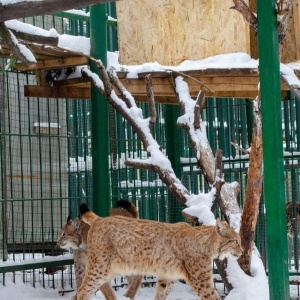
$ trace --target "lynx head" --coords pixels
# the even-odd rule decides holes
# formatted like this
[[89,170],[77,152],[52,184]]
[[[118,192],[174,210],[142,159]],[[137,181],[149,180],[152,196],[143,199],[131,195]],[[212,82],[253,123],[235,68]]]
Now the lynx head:
[[82,246],[83,242],[83,239],[80,227],[80,221],[77,217],[73,220],[69,217],[68,216],[67,222],[61,230],[60,236],[58,237],[57,242],[57,246],[58,246],[63,249],[69,250],[70,248],[74,250],[77,249]]
[[219,235],[220,240],[219,241],[218,258],[222,260],[226,257],[230,257],[229,256],[237,258],[241,255],[242,255],[243,250],[241,244],[241,240],[239,234],[234,231],[228,224],[226,221],[222,221],[218,219],[216,225],[216,229]]

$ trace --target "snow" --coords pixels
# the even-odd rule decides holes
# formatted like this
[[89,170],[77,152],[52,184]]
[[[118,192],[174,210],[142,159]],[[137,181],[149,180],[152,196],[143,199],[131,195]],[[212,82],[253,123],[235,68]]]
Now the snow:
[[36,63],[37,62],[34,56],[30,50],[24,45],[20,43],[19,42],[12,32],[10,30],[11,39],[14,45],[16,45],[19,49],[20,52],[26,57],[27,61],[34,63]]
[[[1,300],[31,300],[35,299],[42,300],[70,299],[76,292],[66,293],[63,295],[59,293],[59,289],[46,288],[38,287],[34,288],[29,284],[24,284],[21,279],[22,278],[17,278],[17,284],[13,283],[11,278],[7,278],[5,287],[0,286],[0,296]],[[180,282],[176,282],[172,288],[167,300],[198,300],[189,286]],[[138,290],[135,300],[153,300],[155,292],[155,287],[148,286],[150,287],[143,287]],[[120,300],[129,300],[129,298],[123,296],[127,288],[120,288],[116,291],[117,299]],[[92,300],[105,300],[101,292],[97,292],[96,296],[92,297]]]
[[3,5],[15,4],[19,2],[39,2],[44,0],[0,0],[0,3]]
[[215,195],[215,188],[214,188],[208,193],[200,193],[197,195],[191,195],[188,199],[186,203],[188,207],[183,210],[186,213],[190,215],[198,218],[199,222],[203,223],[205,225],[211,225],[215,226],[216,222],[214,215],[211,210],[211,207],[213,203]]
[[50,29],[49,31],[32,25],[30,24],[24,23],[20,21],[16,20],[8,20],[10,21],[5,21],[5,25],[10,29],[20,32],[29,33],[27,34],[37,35],[45,37],[57,37],[59,36],[57,32],[54,28]]
[[206,58],[201,60],[187,60],[183,61],[180,65],[176,66],[163,66],[157,62],[149,63],[145,63],[141,65],[120,65],[118,62],[118,52],[108,52],[108,57],[107,70],[113,69],[117,72],[123,71],[124,72],[128,72],[127,78],[138,78],[138,73],[148,72],[171,71],[175,71],[180,72],[193,70],[216,69],[228,69],[243,68],[247,68],[258,69],[258,61],[251,58],[248,54],[239,52],[235,53],[224,54]]
[[33,35],[37,35],[45,37],[58,37],[58,47],[75,52],[79,52],[89,56],[90,52],[90,39],[86,37],[80,36],[73,36],[65,34],[59,35],[55,29],[53,28],[48,31],[32,25],[21,22],[17,20],[10,20],[5,22],[5,25],[10,29],[29,34]]
[[64,34],[63,35],[59,35],[59,39],[58,46],[59,47],[76,52],[79,52],[89,56],[90,53],[90,45],[89,38],[81,36],[72,36]]
[[238,265],[237,261],[231,258],[228,258],[228,265],[226,270],[228,274],[228,280],[233,284],[233,289],[225,299],[228,300],[235,300],[239,299],[248,300],[268,300],[269,298],[267,277],[265,275],[264,267],[257,251],[254,248],[252,258],[251,271],[252,277],[245,274]]

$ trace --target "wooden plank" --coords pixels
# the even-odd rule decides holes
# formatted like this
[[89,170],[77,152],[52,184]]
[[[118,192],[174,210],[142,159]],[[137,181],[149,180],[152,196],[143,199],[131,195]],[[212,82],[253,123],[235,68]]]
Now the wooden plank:
[[66,87],[59,87],[43,86],[25,85],[24,88],[24,95],[27,97],[31,97],[52,98],[58,98],[79,99],[91,99],[91,91],[90,87],[83,88],[73,87],[72,86]]
[[[171,77],[183,75],[187,75],[193,77],[195,77],[203,75],[206,77],[211,77],[230,76],[234,77],[235,76],[258,76],[258,69],[256,68],[230,68],[232,69],[226,68],[207,68],[205,69],[195,70],[179,71],[181,72],[171,70],[165,71],[144,72],[138,73],[138,78],[143,78],[150,73],[152,78],[157,77],[161,78],[166,77]],[[126,72],[118,72],[118,77],[124,79],[122,78],[126,78]]]
[[73,85],[80,86],[90,86],[90,82],[86,82],[88,81],[84,78],[82,77],[78,77],[80,78],[76,78],[61,80],[55,80],[53,83],[53,84],[55,87],[64,86],[75,86]]
[[[248,71],[249,76],[234,76],[230,75],[220,76],[213,76],[210,74],[203,75],[202,72],[193,71],[193,77],[185,77],[185,81],[187,82],[191,96],[195,98],[202,89],[206,96],[217,97],[253,98],[257,96],[258,92],[257,90],[259,78],[257,72],[255,75]],[[81,99],[90,99],[90,83],[81,78],[68,80],[56,81],[53,87],[47,86],[25,86],[25,96],[40,97],[68,98]],[[174,104],[178,104],[174,90],[173,79],[166,71],[162,73],[156,73],[157,76],[159,75],[162,77],[152,77],[152,83],[156,101],[157,103]],[[145,79],[140,76],[142,78],[124,78],[120,80],[124,86],[133,96],[139,102],[147,102]],[[290,88],[282,81],[282,95],[285,96],[286,92]],[[239,74],[238,69],[232,73]]]
[[[53,59],[38,61],[37,68],[35,69],[57,69],[71,67],[83,65],[87,65],[88,64],[88,60],[89,59],[84,56],[77,56],[73,57],[69,57],[65,58]],[[20,63],[19,62],[16,66],[17,70],[29,70],[24,64]]]

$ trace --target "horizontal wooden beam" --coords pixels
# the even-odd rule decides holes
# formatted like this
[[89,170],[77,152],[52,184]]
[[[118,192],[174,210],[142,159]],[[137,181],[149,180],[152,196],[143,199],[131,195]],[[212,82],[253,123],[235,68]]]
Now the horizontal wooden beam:
[[[228,97],[239,98],[255,98],[258,93],[258,83],[259,79],[257,71],[249,70],[235,70],[231,72],[227,70],[223,70],[219,72],[215,70],[213,71],[202,70],[198,71],[192,71],[182,75],[187,83],[192,97],[196,97],[201,89],[207,97],[220,97],[224,98]],[[33,97],[48,97],[76,99],[90,99],[90,84],[81,78],[59,81],[55,81],[53,87],[47,86],[25,86],[25,95]],[[178,104],[174,89],[173,76],[178,76],[178,74],[171,74],[167,72],[154,72],[152,78],[152,84],[156,103],[167,104]],[[139,73],[139,78],[127,78],[120,73],[120,80],[125,87],[138,102],[147,102],[146,87],[144,75]],[[285,97],[286,93],[289,89],[286,84],[282,81],[282,97]]]
[[24,88],[24,95],[27,97],[31,97],[52,98],[58,98],[79,99],[91,99],[91,90],[89,86],[85,87],[87,88],[81,87],[77,87],[71,86],[63,87],[41,86],[29,85],[25,85]]
[[[87,65],[89,62],[88,63],[88,58],[83,56],[76,56],[74,57],[70,57],[54,59],[40,60],[39,59],[36,68],[35,68],[31,70],[38,69],[36,70],[47,69],[58,69],[72,67],[83,65]],[[21,63],[17,63],[16,66],[17,70],[29,70],[25,65]]]

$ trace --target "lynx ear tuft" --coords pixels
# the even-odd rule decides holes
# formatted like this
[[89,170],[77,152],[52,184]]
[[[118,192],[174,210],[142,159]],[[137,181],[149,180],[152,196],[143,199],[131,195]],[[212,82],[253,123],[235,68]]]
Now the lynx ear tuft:
[[73,220],[72,224],[77,230],[80,226],[80,221],[78,217],[77,217]]
[[80,215],[82,215],[90,211],[90,210],[87,205],[86,203],[82,203],[79,208]]
[[218,218],[216,223],[216,227],[217,231],[220,235],[224,235],[225,234],[228,227],[228,225],[226,221],[222,221]]
[[72,222],[71,216],[69,215],[67,219],[67,223]]

